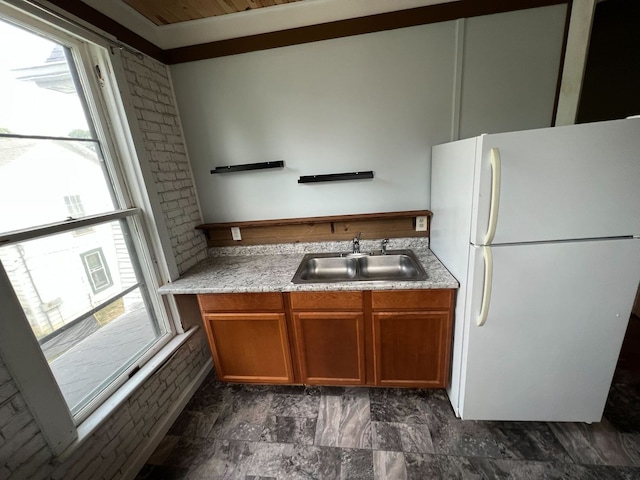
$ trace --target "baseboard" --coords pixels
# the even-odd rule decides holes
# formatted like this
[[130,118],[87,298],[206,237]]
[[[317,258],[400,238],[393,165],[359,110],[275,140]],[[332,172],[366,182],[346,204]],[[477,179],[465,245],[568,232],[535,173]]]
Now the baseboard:
[[138,448],[138,453],[124,465],[122,479],[127,480],[133,480],[157,447],[193,395],[200,386],[213,367],[213,363],[210,359],[200,370],[197,375],[174,404],[174,407],[171,412],[159,421],[155,429],[151,432],[149,440],[142,448]]

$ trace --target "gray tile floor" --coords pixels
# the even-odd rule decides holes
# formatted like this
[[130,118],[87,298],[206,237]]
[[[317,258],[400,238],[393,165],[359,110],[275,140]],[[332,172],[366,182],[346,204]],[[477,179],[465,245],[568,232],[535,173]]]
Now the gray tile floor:
[[308,480],[381,479],[402,480],[449,479],[640,479],[640,319],[632,315],[602,422],[596,424],[528,422],[485,422],[461,421],[455,417],[444,391],[329,387],[277,387],[223,384],[210,375],[196,393],[136,479],[175,479]]
[[640,479],[640,414],[640,388],[636,385],[618,385],[613,388],[606,411],[616,422],[604,421],[591,425],[571,423],[461,421],[455,417],[444,390],[429,390],[244,386],[217,383],[212,374],[199,389],[140,473],[137,479],[284,479],[288,480],[317,479],[494,479]]

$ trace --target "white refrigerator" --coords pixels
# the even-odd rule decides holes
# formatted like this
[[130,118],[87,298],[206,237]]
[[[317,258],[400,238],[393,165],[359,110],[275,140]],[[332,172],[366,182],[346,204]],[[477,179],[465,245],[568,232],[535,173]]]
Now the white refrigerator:
[[622,120],[480,136],[433,147],[431,189],[431,249],[461,284],[456,299],[452,371],[448,393],[456,414],[463,419],[600,422],[640,278],[640,119]]

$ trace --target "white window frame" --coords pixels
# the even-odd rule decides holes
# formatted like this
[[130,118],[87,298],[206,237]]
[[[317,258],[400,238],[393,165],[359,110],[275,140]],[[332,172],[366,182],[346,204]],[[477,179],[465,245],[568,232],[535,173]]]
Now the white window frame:
[[[85,95],[105,158],[112,159],[110,174],[127,190],[114,189],[120,205],[137,207],[117,211],[109,215],[89,216],[40,228],[40,234],[47,235],[68,229],[71,224],[76,228],[90,227],[110,219],[126,219],[130,229],[135,230],[134,243],[153,305],[159,323],[166,328],[167,334],[90,403],[81,415],[72,416],[27,320],[4,269],[0,263],[0,303],[3,307],[3,317],[0,323],[0,354],[11,373],[55,456],[74,449],[92,433],[153,371],[155,364],[169,357],[194,331],[184,332],[180,323],[178,311],[173,299],[160,296],[153,288],[178,277],[178,269],[172,254],[167,228],[161,214],[161,207],[156,197],[150,167],[146,164],[141,135],[137,127],[128,125],[127,117],[135,118],[127,89],[119,88],[127,83],[117,50],[111,49],[103,34],[99,36],[64,19],[23,2],[10,0],[0,4],[0,18],[40,33],[63,45],[71,47],[78,74],[86,92],[91,92]],[[0,244],[33,238],[27,229],[15,234],[0,237]],[[99,65],[104,77],[99,81],[93,74],[95,65]],[[128,378],[139,370],[133,379]]]

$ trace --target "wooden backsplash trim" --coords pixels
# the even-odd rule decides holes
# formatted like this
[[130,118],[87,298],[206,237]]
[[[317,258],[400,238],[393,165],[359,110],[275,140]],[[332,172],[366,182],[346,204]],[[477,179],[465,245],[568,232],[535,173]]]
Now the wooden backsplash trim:
[[[415,217],[422,216],[431,217],[432,213],[428,210],[411,211],[348,215],[252,221],[202,224],[196,227],[205,233],[209,247],[224,246],[251,245],[298,242],[333,241],[349,240],[362,231],[362,239],[396,238],[411,237],[429,237],[429,220],[427,224],[427,231],[415,232]],[[231,236],[231,227],[240,227],[242,240],[238,241],[233,240]]]
[[375,220],[397,218],[402,218],[420,216],[431,216],[432,212],[428,210],[416,210],[412,211],[390,212],[363,214],[358,214],[331,216],[309,217],[283,219],[263,220],[234,222],[202,224],[195,227],[202,230],[214,228],[247,227],[258,227],[324,223],[341,221],[362,220]]

